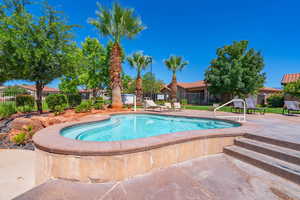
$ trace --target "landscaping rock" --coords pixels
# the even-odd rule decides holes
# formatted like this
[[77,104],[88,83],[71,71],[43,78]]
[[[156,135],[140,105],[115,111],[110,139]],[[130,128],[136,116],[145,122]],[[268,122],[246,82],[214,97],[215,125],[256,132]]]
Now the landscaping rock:
[[46,127],[56,124],[61,123],[61,120],[58,119],[53,117],[42,117],[37,116],[33,117],[30,119],[40,121],[44,127]]
[[33,132],[35,132],[44,128],[44,127],[41,121],[35,119],[25,118],[17,118],[12,121],[11,126],[10,128],[13,129],[22,130],[24,126],[30,126],[28,125],[32,126],[33,130]]

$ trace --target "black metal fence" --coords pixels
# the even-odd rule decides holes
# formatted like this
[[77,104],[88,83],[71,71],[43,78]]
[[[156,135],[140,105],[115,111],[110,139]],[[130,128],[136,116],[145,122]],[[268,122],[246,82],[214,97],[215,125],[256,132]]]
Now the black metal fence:
[[[206,105],[213,101],[212,99],[207,99],[209,98],[205,97],[203,93],[185,93],[184,95],[178,96],[177,97],[177,101],[181,102],[182,100],[186,100],[188,104],[195,105]],[[160,101],[158,100],[167,101],[171,101],[171,99],[170,95],[166,94],[159,93],[157,94],[152,94],[144,95],[143,98],[146,99],[151,99],[155,101]]]

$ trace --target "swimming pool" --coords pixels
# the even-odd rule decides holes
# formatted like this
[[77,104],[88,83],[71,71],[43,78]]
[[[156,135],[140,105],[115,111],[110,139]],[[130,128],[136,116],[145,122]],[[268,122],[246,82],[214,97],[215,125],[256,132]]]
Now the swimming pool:
[[230,128],[240,126],[239,124],[218,120],[195,118],[168,116],[148,114],[127,114],[125,115],[114,115],[108,120],[100,122],[96,122],[78,125],[66,128],[61,131],[61,135],[65,137],[74,139],[78,140],[89,141],[114,141],[129,140],[141,138],[145,138],[164,134],[168,134],[178,132],[195,130],[216,129]]

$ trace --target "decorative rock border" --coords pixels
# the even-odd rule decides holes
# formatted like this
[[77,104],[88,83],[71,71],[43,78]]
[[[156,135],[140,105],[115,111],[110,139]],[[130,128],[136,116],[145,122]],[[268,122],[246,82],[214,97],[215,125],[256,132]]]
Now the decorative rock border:
[[[221,129],[195,130],[155,136],[146,138],[141,138],[133,140],[105,142],[81,141],[67,138],[60,135],[60,131],[64,128],[84,123],[90,123],[109,119],[110,115],[95,115],[76,122],[70,122],[56,125],[43,129],[34,135],[33,140],[37,149],[36,170],[36,182],[39,184],[51,178],[67,179],[84,182],[98,182],[119,181],[136,175],[145,173],[155,169],[167,167],[173,164],[197,157],[220,153],[222,152],[224,147],[232,145],[235,137],[241,136],[257,126],[250,123],[244,123],[240,127]],[[146,112],[148,114],[153,114],[184,117],[192,117],[178,114],[174,114],[152,113]],[[131,113],[134,114],[145,114],[145,112]],[[114,113],[117,114],[130,114],[128,113]],[[231,122],[230,120],[220,120]]]

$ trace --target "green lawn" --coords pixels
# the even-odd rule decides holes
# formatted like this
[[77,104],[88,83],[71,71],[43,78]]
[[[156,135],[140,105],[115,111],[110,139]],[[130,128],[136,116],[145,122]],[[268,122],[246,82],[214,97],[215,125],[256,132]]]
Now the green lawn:
[[[215,109],[211,106],[205,106],[191,105],[187,105],[183,107],[186,109],[195,110],[207,110],[212,111]],[[273,108],[265,107],[266,111],[266,113],[271,113],[282,114],[282,108]],[[227,106],[222,108],[221,107],[220,111],[229,112],[231,112],[231,107],[229,106]]]

